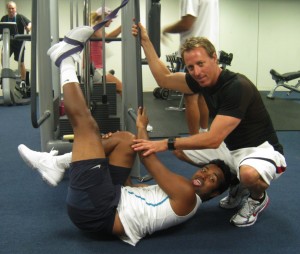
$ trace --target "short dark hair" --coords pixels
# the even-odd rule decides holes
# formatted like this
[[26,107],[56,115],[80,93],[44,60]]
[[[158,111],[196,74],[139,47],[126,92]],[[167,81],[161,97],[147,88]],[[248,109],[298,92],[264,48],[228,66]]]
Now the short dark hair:
[[220,186],[219,186],[218,190],[220,193],[221,194],[228,189],[232,180],[232,174],[231,174],[229,166],[222,160],[218,159],[213,159],[215,160],[211,160],[208,164],[213,164],[217,166],[222,170],[224,177],[225,181],[221,182]]

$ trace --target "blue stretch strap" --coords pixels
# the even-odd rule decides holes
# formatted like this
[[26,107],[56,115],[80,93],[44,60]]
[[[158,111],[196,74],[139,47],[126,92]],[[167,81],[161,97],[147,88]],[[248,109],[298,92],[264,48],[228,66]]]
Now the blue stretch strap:
[[123,0],[120,6],[115,9],[108,15],[104,18],[105,19],[93,27],[94,31],[96,31],[100,29],[102,27],[110,20],[116,17],[119,10],[127,4],[129,0]]
[[[59,67],[62,61],[63,60],[68,57],[78,52],[80,52],[83,50],[85,43],[69,38],[65,36],[63,40],[65,42],[71,45],[77,46],[64,53],[55,61],[55,65]],[[110,14],[105,17],[105,19],[93,27],[93,30],[96,31],[103,27],[108,21],[116,17],[119,10],[127,4],[129,0],[123,0],[120,6],[113,10]]]

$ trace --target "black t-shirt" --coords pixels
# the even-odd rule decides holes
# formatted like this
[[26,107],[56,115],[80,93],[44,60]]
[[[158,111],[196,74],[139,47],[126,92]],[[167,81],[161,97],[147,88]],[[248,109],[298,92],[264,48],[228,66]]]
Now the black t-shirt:
[[[11,35],[22,34],[24,34],[25,30],[25,26],[27,26],[30,22],[30,20],[23,15],[21,14],[15,14],[17,15],[13,18],[11,18],[7,15],[6,15],[1,18],[1,22],[16,22],[17,28],[17,30],[13,33],[11,33]],[[11,44],[16,45],[22,45],[22,41],[16,40],[11,40]]]
[[216,84],[212,87],[202,87],[192,78],[190,74],[186,74],[186,81],[190,89],[195,93],[203,94],[211,115],[213,118],[217,115],[222,115],[229,116],[241,119],[240,124],[228,135],[224,141],[229,149],[232,150],[249,147],[255,147],[267,141],[274,147],[274,149],[283,154],[283,149],[279,142],[270,117],[265,107],[258,91],[254,84],[247,78],[243,75],[232,72],[227,69],[222,71]]

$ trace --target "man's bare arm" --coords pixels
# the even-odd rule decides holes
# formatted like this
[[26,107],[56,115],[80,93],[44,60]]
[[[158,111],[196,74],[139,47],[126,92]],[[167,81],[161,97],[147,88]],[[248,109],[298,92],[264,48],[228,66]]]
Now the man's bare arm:
[[[155,154],[145,157],[140,154],[141,161],[160,187],[167,193],[170,199],[172,208],[177,215],[183,216],[191,212],[195,206],[196,200],[195,192],[191,183],[186,179],[184,177],[174,173],[162,164]],[[148,119],[145,113],[141,107],[138,111],[137,124],[137,134],[138,138],[148,139],[148,135],[146,129]]]
[[153,75],[158,85],[161,87],[173,90],[191,94],[192,92],[188,86],[185,80],[185,73],[181,72],[174,73],[170,72],[163,62],[159,59],[147,33],[146,29],[140,23],[137,25],[133,25],[132,30],[132,34],[135,36],[141,35],[141,44],[143,48],[148,64]]
[[185,32],[191,29],[196,19],[197,18],[191,15],[185,15],[187,16],[183,16],[180,20],[175,23],[171,25],[170,25],[163,29],[163,34],[167,33],[171,33],[175,34],[176,33],[180,33]]

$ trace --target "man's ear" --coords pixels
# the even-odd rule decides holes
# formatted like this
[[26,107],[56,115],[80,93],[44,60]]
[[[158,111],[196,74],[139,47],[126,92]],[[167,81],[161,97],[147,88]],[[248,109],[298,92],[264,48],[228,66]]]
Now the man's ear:
[[216,63],[218,63],[218,57],[215,51],[213,54],[213,58]]

